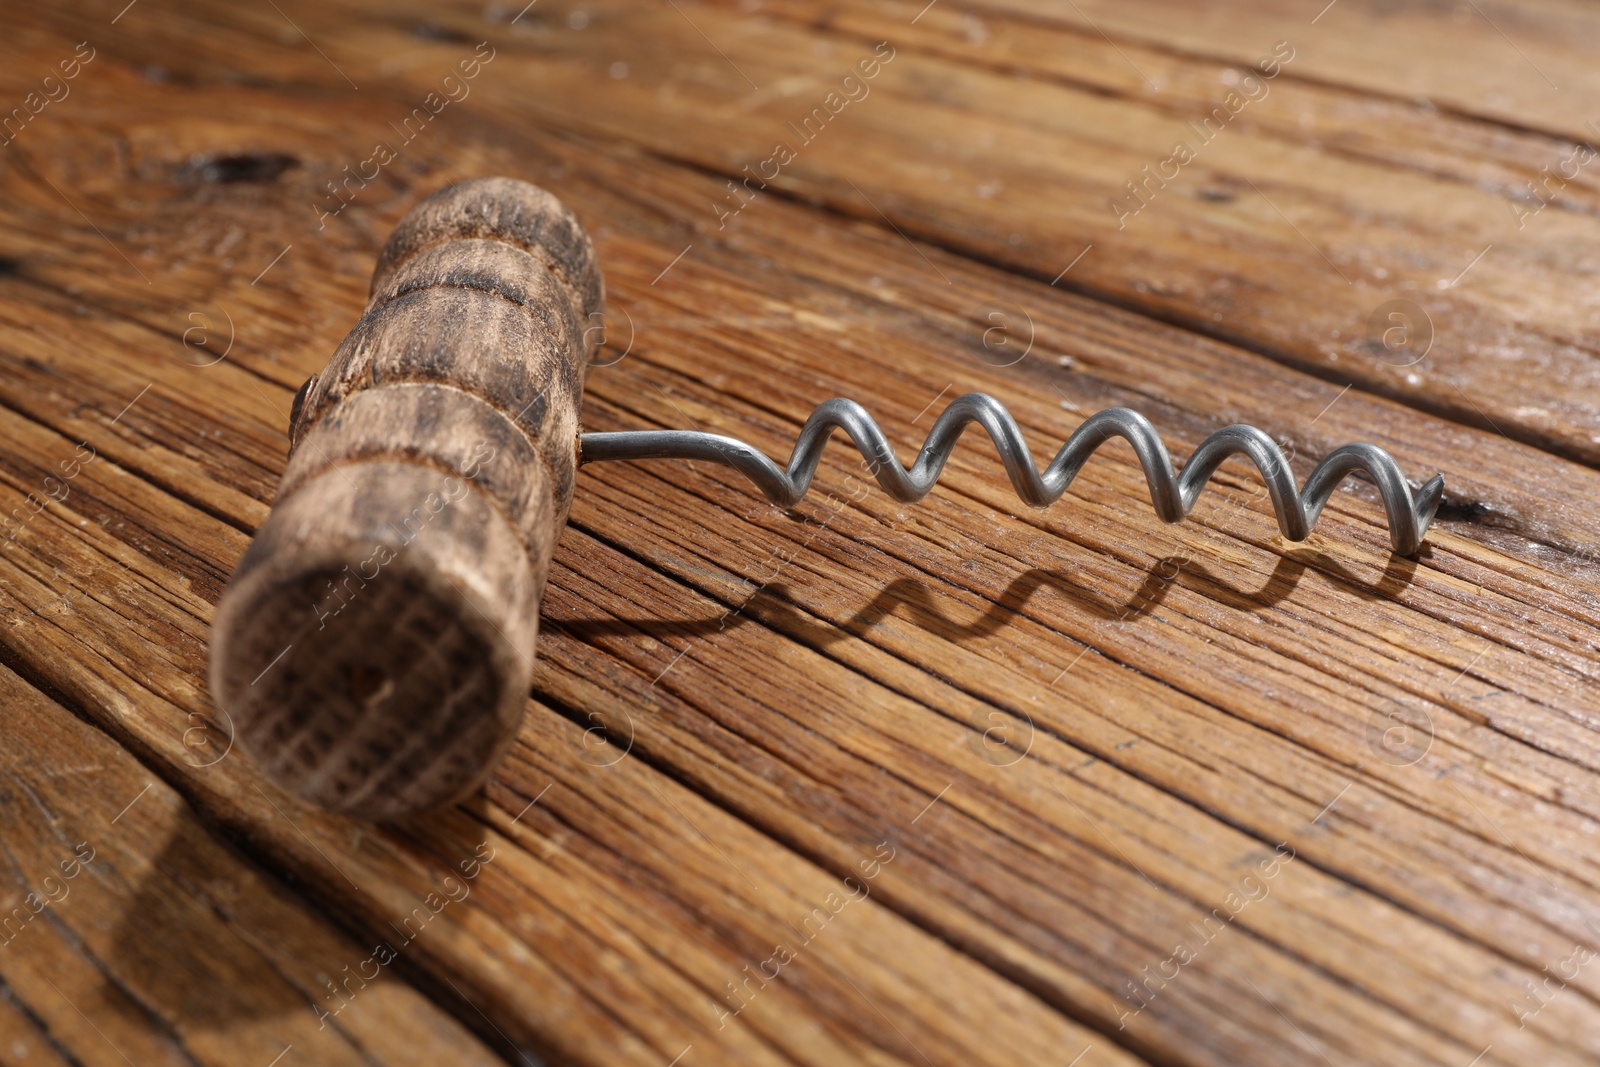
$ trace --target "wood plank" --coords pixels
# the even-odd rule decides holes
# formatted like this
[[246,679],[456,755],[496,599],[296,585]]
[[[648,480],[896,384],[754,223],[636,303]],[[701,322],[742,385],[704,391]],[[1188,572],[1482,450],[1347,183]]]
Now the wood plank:
[[9,988],[4,988],[0,1001],[0,1041],[14,1059],[38,1067],[66,1067],[69,1063],[59,1046],[53,1042],[38,1020],[29,1017],[16,1001],[15,996]]
[[[1437,140],[1374,160],[1338,144],[1351,125],[1414,127],[1425,110],[1407,102],[1378,101],[1304,82],[1293,61],[1283,65],[1277,87],[1204,145],[1188,130],[1231,92],[1214,60],[1162,53],[1159,95],[1146,88],[1017,77],[1015,61],[985,67],[943,45],[923,51],[909,21],[920,4],[853,19],[830,8],[825,30],[727,9],[701,9],[692,20],[669,8],[584,4],[533,11],[502,36],[512,61],[476,86],[481,107],[498,106],[508,124],[529,119],[600,133],[732,178],[772,157],[776,140],[795,152],[769,191],[816,201],[875,224],[885,217],[910,236],[1049,281],[1092,245],[1062,284],[1274,357],[1342,384],[1349,383],[1591,463],[1596,460],[1596,318],[1587,298],[1596,266],[1578,250],[1595,243],[1594,184],[1589,174],[1561,192],[1561,207],[1520,222],[1510,205],[1525,194],[1501,164],[1498,179],[1461,181],[1461,163],[1441,175]],[[385,53],[419,95],[431,88],[456,41],[487,31],[476,5],[447,14],[417,3],[335,54],[353,69]],[[880,33],[898,50],[863,99],[814,140],[791,129],[871,50]],[[1528,159],[1559,165],[1574,149],[1557,135],[1534,133],[1508,144],[1501,126],[1480,121],[1463,126],[1468,158],[1493,152],[1532,177]],[[1433,338],[1424,361],[1384,349],[1373,316],[1397,300],[1420,309]],[[1188,138],[1196,155],[1168,188],[1152,186],[1134,217],[1110,210],[1115,197],[1135,205],[1124,185],[1173,154],[1173,140]],[[743,196],[724,189],[690,219],[705,240]],[[1271,54],[1275,37],[1253,27],[1254,52],[1226,51],[1234,63]],[[876,165],[866,187],[849,176],[851,165],[868,145]],[[330,38],[350,15],[333,4],[316,12]],[[1120,46],[1091,41],[1104,67]],[[339,76],[326,66],[310,75],[331,89]],[[764,90],[752,91],[745,67],[763,72]],[[221,15],[242,30],[255,16]],[[438,33],[410,34],[416,25],[439,25]],[[616,62],[628,77],[601,77]]]
[[[609,142],[526,131],[546,102],[479,100],[322,237],[304,209],[351,152],[277,88],[204,86],[211,118],[192,116],[193,88],[145,84],[108,49],[94,136],[62,117],[7,174],[6,238],[20,269],[0,283],[0,314],[18,326],[0,347],[7,511],[85,440],[101,455],[5,554],[6,655],[129,746],[264,862],[294,874],[320,905],[366,934],[404,912],[486,834],[503,853],[413,960],[419,979],[448,978],[513,1041],[585,1062],[664,1062],[688,1045],[707,1059],[1034,1061],[1092,1045],[1084,1060],[1254,1064],[1306,1057],[1308,1039],[1338,1059],[1468,1063],[1588,1063],[1598,1042],[1596,981],[1586,971],[1519,1029],[1516,998],[1591,936],[1595,673],[1594,471],[1283,367],[1271,360],[983,266],[795,203],[757,202],[724,240],[704,242],[653,285],[720,190],[722,179]],[[1229,471],[1195,525],[1156,525],[1137,468],[1111,448],[1049,515],[1021,510],[977,441],[959,451],[940,490],[916,511],[858,491],[855,458],[832,450],[802,525],[768,509],[727,471],[636,466],[586,470],[549,595],[533,722],[485,800],[403,831],[379,831],[285,806],[312,846],[254,791],[258,778],[237,759],[204,774],[184,768],[182,730],[208,707],[199,678],[208,605],[272,492],[288,395],[355,319],[376,238],[417,193],[453,178],[511,168],[550,185],[594,226],[614,299],[641,328],[628,358],[592,379],[591,426],[701,424],[781,452],[813,402],[836,392],[865,398],[908,450],[940,390],[989,389],[1012,405],[1041,453],[1093,407],[1132,402],[1155,416],[1180,456],[1219,423],[1248,417],[1312,454],[1372,433],[1407,466],[1446,468],[1454,509],[1416,565],[1391,560],[1370,493],[1341,493],[1308,547],[1280,544],[1248,474]],[[897,850],[842,938],[822,937],[725,1029],[710,1004],[890,832]],[[1282,840],[1297,858],[1135,1017],[1124,988],[1161,964]],[[250,313],[229,360],[201,370],[178,358],[168,308],[208,302]],[[159,288],[82,270],[111,254],[81,221],[52,243],[44,220],[68,213],[36,174],[73,191],[119,244],[138,233]],[[1008,370],[986,366],[970,304],[1001,297],[1028,308],[1039,351]],[[174,184],[191,151],[288,151],[303,163],[265,182]],[[369,83],[339,106],[342,126],[378,130],[414,89]],[[314,86],[335,75],[304,45],[265,54],[258,76]],[[1427,753],[1381,744],[1395,708],[1432,722]],[[397,67],[456,55],[435,37],[374,48]],[[100,175],[105,127],[127,139],[135,181]],[[122,131],[114,96],[138,91],[143,127]],[[131,56],[185,27],[178,15],[129,46]],[[263,291],[249,279],[289,242],[293,250]],[[590,725],[630,753],[609,769]],[[61,331],[24,331],[45,308]],[[1275,253],[1253,251],[1252,274],[1266,275]],[[51,146],[89,144],[90,161]]]
[[1422,101],[1518,129],[1532,127],[1573,138],[1591,138],[1592,106],[1600,87],[1592,62],[1592,43],[1600,23],[1592,6],[1568,0],[1541,0],[1533,4],[1477,3],[1451,8],[1399,8],[1374,0],[1343,0],[1337,5],[1300,5],[1287,0],[1226,0],[1197,11],[1158,0],[1089,0],[1069,12],[1041,0],[979,0],[967,6],[981,16],[1010,14],[1088,34],[1108,33],[1122,42],[1137,42],[1168,51],[1198,53],[1241,63],[1255,59],[1249,45],[1260,36],[1307,41],[1305,72],[1320,81],[1357,88],[1369,94]]
[[[1087,255],[1063,283],[1283,359],[1341,383],[1349,382],[1591,462],[1600,452],[1592,431],[1594,320],[1582,295],[1592,268],[1578,255],[1595,206],[1593,181],[1581,170],[1549,214],[1519,221],[1511,209],[1526,159],[1564,160],[1572,148],[1553,137],[1460,119],[1428,138],[1393,137],[1378,160],[1352,140],[1352,128],[1411,130],[1432,118],[1428,109],[1301,83],[1291,61],[1222,151],[1205,150],[1194,178],[1120,228],[1107,206],[1144,164],[1166,158],[1173,138],[1229,91],[1211,62],[1162,55],[1160,95],[1120,77],[1080,73],[1125,63],[1118,45],[1057,32],[1043,54],[1065,54],[1078,83],[1060,84],[1060,64],[979,53],[1002,68],[1040,71],[1055,80],[1039,85],[953,56],[945,32],[915,37],[875,83],[881,103],[852,112],[836,138],[807,143],[771,188],[875,221],[879,207],[904,231],[1044,279],[1055,278],[1075,252],[1096,243],[1111,256]],[[531,14],[506,37],[516,69],[503,65],[473,87],[481,107],[491,101],[554,122],[601,131],[739,178],[741,165],[768,157],[771,140],[827,90],[839,57],[897,26],[910,19],[829,15],[852,32],[817,33],[718,11],[703,12],[713,37],[738,42],[779,88],[739,101],[749,84],[721,61],[679,71],[668,57],[704,52],[696,26],[666,9],[643,14],[586,6],[581,16],[553,8]],[[381,51],[421,96],[481,22],[476,8],[423,35],[408,28],[439,26],[438,11],[418,6],[381,25],[341,65]],[[1412,363],[1414,350],[1383,351],[1371,319],[1395,299],[1421,307],[1433,339],[1426,360]],[[267,33],[263,15],[218,11],[226,30],[280,64],[292,61]],[[838,176],[860,142],[885,157],[873,190],[864,192]],[[1467,158],[1515,159],[1515,167],[1445,163],[1443,143]],[[620,57],[630,76],[602,79],[591,54]],[[1240,253],[1276,263],[1272,276],[1239,269]],[[906,141],[906,130],[949,131],[931,147]],[[306,71],[329,88],[345,83],[332,65]],[[216,77],[214,61],[196,55],[186,76]],[[149,42],[118,42],[140,60],[157,61]],[[693,222],[707,231],[719,220],[719,200]],[[1016,176],[992,186],[1001,158]],[[675,47],[651,52],[642,42],[665,39]],[[1453,283],[1470,261],[1474,284]],[[1297,303],[1308,290],[1321,297],[1308,308]],[[343,18],[330,6],[313,17]],[[1492,244],[1501,254],[1474,258]]]
[[[8,1062],[191,1064],[268,1063],[292,1048],[300,1058],[325,1064],[448,1062],[484,1065],[500,1061],[465,1029],[404,981],[373,963],[373,949],[335,929],[277,882],[211,834],[178,794],[118,745],[0,665],[0,697],[9,711],[7,744],[0,753],[7,889],[0,910],[6,916],[0,970],[7,994],[0,1041]],[[193,764],[215,760],[220,739],[191,735]]]

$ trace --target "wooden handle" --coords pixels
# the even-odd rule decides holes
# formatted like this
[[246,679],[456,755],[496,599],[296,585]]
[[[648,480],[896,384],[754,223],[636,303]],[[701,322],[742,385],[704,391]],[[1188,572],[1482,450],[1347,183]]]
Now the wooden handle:
[[210,686],[245,751],[280,785],[321,806],[374,819],[395,820],[459,798],[481,782],[518,730],[530,686],[539,605],[554,545],[566,521],[575,479],[582,386],[593,353],[587,327],[603,305],[603,286],[592,244],[573,214],[548,192],[520,181],[491,177],[452,186],[420,203],[402,220],[379,256],[367,309],[324,369],[301,389],[290,420],[290,455],[271,514],[242,558],[217,608],[210,645]]

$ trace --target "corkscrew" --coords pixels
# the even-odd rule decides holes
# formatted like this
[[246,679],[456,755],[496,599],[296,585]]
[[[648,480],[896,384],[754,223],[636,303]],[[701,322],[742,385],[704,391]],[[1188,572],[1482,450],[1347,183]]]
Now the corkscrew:
[[421,202],[400,222],[379,256],[367,309],[323,370],[299,390],[290,419],[290,454],[272,511],[239,563],[216,609],[210,649],[211,689],[246,752],[281,786],[329,809],[381,820],[399,819],[459,798],[479,785],[517,734],[531,684],[538,612],[555,541],[566,522],[578,466],[607,460],[690,459],[724,463],[748,478],[774,504],[791,508],[806,495],[829,437],[842,428],[879,484],[898,501],[917,502],[932,489],[964,430],[975,422],[988,434],[1021,501],[1044,508],[1061,497],[1097,447],[1116,436],[1130,443],[1143,469],[1156,514],[1165,523],[1181,522],[1225,458],[1242,453],[1260,470],[1284,538],[1304,541],[1342,479],[1362,471],[1378,486],[1395,553],[1415,555],[1442,499],[1443,477],[1435,476],[1413,492],[1391,455],[1373,444],[1348,444],[1325,456],[1299,488],[1277,443],[1256,427],[1232,425],[1207,436],[1178,473],[1150,421],[1128,408],[1108,408],[1082,422],[1043,469],[1038,468],[1016,422],[996,399],[978,392],[959,397],[942,411],[909,469],[864,407],[848,399],[826,400],[806,420],[785,468],[736,437],[674,429],[581,433],[577,413],[599,338],[585,328],[603,307],[603,284],[592,244],[572,212],[542,188],[490,177],[455,185]]

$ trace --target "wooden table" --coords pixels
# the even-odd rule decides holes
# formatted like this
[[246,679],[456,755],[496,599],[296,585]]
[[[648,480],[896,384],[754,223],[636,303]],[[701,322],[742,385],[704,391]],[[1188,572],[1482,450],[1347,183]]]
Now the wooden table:
[[[7,11],[0,95],[0,650],[5,888],[0,970],[0,1059],[9,1064],[1077,1064],[1592,1064],[1600,1054],[1600,179],[1600,12],[1568,0],[1447,4],[993,0],[735,2],[101,0]],[[497,172],[544,184],[573,207],[595,236],[609,287],[606,363],[590,377],[587,428],[690,427],[738,435],[781,457],[814,403],[837,394],[865,401],[907,457],[951,397],[984,390],[1009,406],[1042,457],[1094,410],[1124,404],[1150,415],[1180,459],[1219,426],[1252,422],[1292,448],[1299,477],[1339,443],[1377,442],[1416,480],[1444,471],[1447,501],[1418,559],[1394,557],[1371,484],[1348,481],[1307,543],[1280,539],[1253,468],[1230,461],[1186,524],[1160,524],[1131,450],[1109,444],[1050,511],[1020,505],[981,433],[967,437],[923,506],[896,505],[836,443],[803,505],[783,513],[725,468],[673,462],[586,467],[546,594],[537,673],[521,740],[482,794],[397,828],[327,816],[278,791],[238,753],[205,685],[207,626],[221,588],[273,498],[291,396],[357,319],[379,243],[411,203],[454,180]]]

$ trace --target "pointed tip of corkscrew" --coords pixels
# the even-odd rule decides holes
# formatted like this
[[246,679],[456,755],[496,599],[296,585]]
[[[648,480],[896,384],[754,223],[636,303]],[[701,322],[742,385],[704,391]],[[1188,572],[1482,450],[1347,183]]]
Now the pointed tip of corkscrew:
[[1442,473],[1436,475],[1422,486],[1416,498],[1416,510],[1418,518],[1418,541],[1423,537],[1434,518],[1442,502],[1444,486],[1444,477]]

